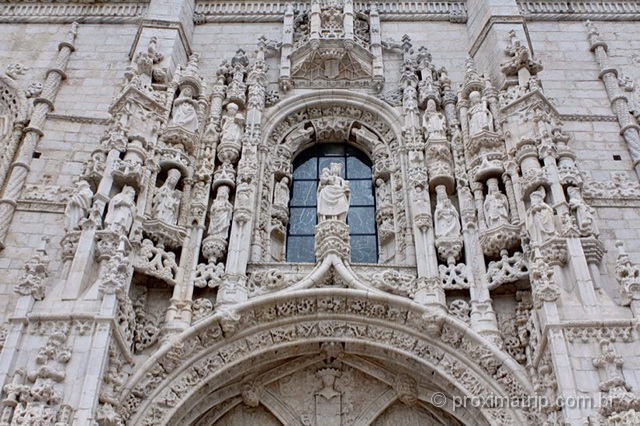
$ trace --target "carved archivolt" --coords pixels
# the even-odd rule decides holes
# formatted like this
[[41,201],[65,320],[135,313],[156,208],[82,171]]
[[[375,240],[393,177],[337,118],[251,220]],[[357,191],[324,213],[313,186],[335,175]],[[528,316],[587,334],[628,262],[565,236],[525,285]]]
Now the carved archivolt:
[[[120,413],[133,424],[165,424],[173,418],[198,390],[205,386],[222,387],[230,369],[257,357],[264,357],[266,351],[285,349],[315,342],[343,342],[362,347],[382,348],[394,353],[394,357],[406,357],[424,368],[414,371],[438,371],[444,381],[453,384],[464,395],[491,395],[518,398],[533,392],[524,370],[513,360],[457,319],[436,315],[424,307],[399,298],[374,296],[361,291],[338,289],[317,289],[308,292],[248,303],[231,312],[221,312],[200,322],[164,345],[134,372],[121,401]],[[506,410],[500,414],[520,424],[525,424],[524,412]],[[495,413],[483,413],[490,423]],[[429,373],[425,383],[432,379]]]

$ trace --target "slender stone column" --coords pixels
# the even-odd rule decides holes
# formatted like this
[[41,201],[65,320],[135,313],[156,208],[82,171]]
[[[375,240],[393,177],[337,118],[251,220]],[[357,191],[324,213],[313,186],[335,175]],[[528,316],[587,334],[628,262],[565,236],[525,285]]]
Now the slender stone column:
[[28,127],[24,129],[24,140],[16,160],[13,164],[0,204],[0,249],[5,248],[5,241],[16,207],[17,200],[24,186],[30,168],[30,164],[38,143],[44,134],[42,130],[48,113],[54,110],[54,101],[61,83],[66,77],[65,71],[71,54],[75,49],[74,44],[77,33],[78,24],[74,22],[64,41],[59,44],[58,53],[52,65],[46,73],[46,78],[41,96],[35,99],[34,103],[35,107]]
[[613,110],[617,118],[621,128],[620,132],[627,144],[633,163],[636,173],[640,178],[640,128],[634,121],[630,112],[630,108],[627,97],[621,92],[618,80],[618,70],[610,64],[608,56],[608,45],[600,39],[599,33],[595,27],[591,22],[587,21],[586,26],[587,28],[591,51],[595,54],[596,60],[600,68],[600,77],[603,82]]

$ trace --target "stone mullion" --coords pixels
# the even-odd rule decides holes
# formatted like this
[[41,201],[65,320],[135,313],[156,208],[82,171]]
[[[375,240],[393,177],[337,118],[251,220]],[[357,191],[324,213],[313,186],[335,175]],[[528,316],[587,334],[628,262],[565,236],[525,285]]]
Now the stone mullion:
[[19,151],[17,160],[13,163],[2,199],[0,201],[0,249],[4,249],[4,241],[7,235],[16,207],[18,198],[24,186],[30,168],[30,164],[38,143],[43,135],[42,129],[46,120],[46,114],[54,109],[53,103],[62,80],[66,78],[65,71],[71,54],[75,49],[73,44],[77,33],[78,25],[74,23],[64,41],[60,43],[58,54],[52,66],[48,71],[41,96],[34,101],[34,109],[29,126],[24,130],[25,136],[23,143]]

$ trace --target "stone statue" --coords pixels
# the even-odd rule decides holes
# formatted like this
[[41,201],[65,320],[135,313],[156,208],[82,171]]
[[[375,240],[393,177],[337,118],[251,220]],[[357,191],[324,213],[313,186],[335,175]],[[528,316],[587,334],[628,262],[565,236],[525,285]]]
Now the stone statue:
[[152,210],[154,218],[161,220],[169,225],[175,225],[177,222],[180,203],[180,191],[175,189],[181,175],[180,171],[177,169],[171,169],[168,173],[167,178],[164,183],[156,192],[153,198]]
[[229,200],[229,195],[230,191],[229,187],[224,185],[219,187],[216,198],[213,202],[210,209],[210,221],[208,229],[208,236],[217,236],[226,240],[230,226],[232,216],[233,206]]
[[193,88],[189,86],[185,86],[181,91],[178,97],[174,102],[171,120],[170,119],[169,126],[177,126],[182,128],[191,132],[196,132],[199,127],[199,122],[197,114],[196,103],[193,99]]
[[580,188],[575,187],[569,187],[567,190],[570,198],[569,203],[570,208],[575,212],[577,224],[581,234],[585,236],[592,235],[598,236],[599,234],[595,218],[595,210],[590,206],[586,204],[582,197]]
[[93,193],[88,182],[84,180],[79,180],[76,184],[76,188],[69,199],[65,209],[65,215],[64,228],[67,232],[79,229],[80,221],[86,217],[87,213],[91,206]]
[[446,127],[445,129],[446,121],[445,116],[441,113],[436,111],[436,102],[432,99],[428,99],[427,106],[423,120],[423,126],[428,138],[446,139]]
[[277,181],[274,191],[273,205],[280,206],[286,208],[288,207],[290,197],[289,184],[289,180],[287,177],[283,177],[278,183]]
[[226,114],[222,119],[222,132],[221,143],[224,143],[236,145],[240,146],[240,140],[242,133],[242,129],[241,127],[244,122],[243,115],[238,113],[239,107],[234,103],[229,103],[226,107]]
[[446,191],[443,186],[438,186],[437,191],[437,201],[434,216],[434,225],[436,238],[459,238],[461,229],[459,215],[457,211],[446,194]]
[[317,213],[320,221],[335,219],[345,222],[350,203],[350,193],[349,182],[345,180],[341,177],[342,163],[331,163],[330,167],[322,170],[320,181],[317,192]]
[[491,229],[503,224],[508,223],[509,217],[508,201],[506,196],[500,192],[497,179],[496,178],[492,178],[487,181],[488,193],[484,202],[484,211],[486,223],[488,228]]
[[469,98],[471,105],[467,112],[469,131],[469,135],[474,135],[484,131],[494,131],[493,117],[487,106],[487,102],[481,98],[479,91],[473,91],[469,96]]
[[556,230],[554,218],[554,211],[544,200],[546,193],[545,189],[541,186],[535,191],[530,194],[531,205],[527,211],[526,224],[532,241],[539,243],[541,243],[556,235]]
[[378,178],[376,181],[376,199],[378,207],[385,206],[391,204],[389,189],[389,185],[382,179]]
[[111,199],[108,205],[108,210],[105,219],[105,225],[108,230],[124,233],[128,233],[133,223],[136,212],[136,206],[135,199],[136,193],[133,187],[127,185],[123,187],[122,191]]

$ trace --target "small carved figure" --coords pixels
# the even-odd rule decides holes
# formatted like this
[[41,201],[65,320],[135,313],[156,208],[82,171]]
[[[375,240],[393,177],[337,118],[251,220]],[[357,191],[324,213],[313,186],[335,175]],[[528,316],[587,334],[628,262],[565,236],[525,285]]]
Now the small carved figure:
[[172,125],[180,127],[191,132],[197,131],[199,127],[199,122],[197,114],[196,105],[197,105],[193,98],[193,88],[189,86],[185,86],[174,103],[173,107],[172,116],[169,125]]
[[469,98],[471,105],[467,113],[469,128],[469,134],[474,135],[482,132],[483,131],[494,131],[493,117],[487,106],[486,100],[482,99],[480,93],[474,90],[469,96]]
[[283,177],[278,183],[277,181],[274,191],[273,205],[280,206],[286,208],[288,207],[290,197],[289,184],[289,180],[287,177]]
[[133,187],[127,185],[123,187],[122,191],[111,199],[108,205],[108,210],[105,219],[105,224],[107,229],[125,234],[128,233],[133,223],[136,211],[135,197],[136,193]]
[[234,103],[229,103],[226,107],[226,114],[222,119],[222,132],[221,143],[233,144],[234,145],[239,145],[242,132],[241,126],[243,125],[244,121],[243,115],[238,113],[239,107]]
[[508,200],[506,196],[502,194],[498,186],[498,182],[496,178],[492,178],[487,181],[488,193],[484,203],[484,211],[486,223],[489,229],[491,229],[503,224],[508,223],[509,219]]
[[434,215],[435,236],[438,238],[442,237],[449,238],[456,238],[460,236],[461,227],[458,213],[457,211],[446,194],[446,191],[443,186],[438,186],[437,191],[437,202]]
[[88,182],[84,180],[79,180],[76,185],[76,188],[70,197],[65,209],[65,219],[64,228],[67,232],[79,229],[80,221],[86,217],[87,213],[91,206],[93,193]]
[[323,387],[315,394],[321,396],[328,400],[340,395],[342,394],[335,389],[335,383],[336,379],[340,376],[340,371],[336,369],[332,368],[324,368],[317,372],[318,377],[321,379]]
[[568,191],[570,199],[569,204],[570,208],[575,211],[577,224],[581,234],[585,236],[592,235],[598,236],[599,232],[595,218],[595,210],[590,206],[586,204],[582,197],[580,188],[575,187],[569,187]]
[[230,191],[229,187],[223,185],[219,187],[216,198],[213,202],[210,209],[210,221],[208,229],[208,235],[221,237],[223,240],[227,238],[232,215],[233,207],[229,199],[229,195]]
[[385,206],[391,204],[390,199],[389,186],[390,185],[380,178],[376,180],[376,199],[378,207]]
[[545,189],[542,186],[530,194],[531,205],[527,213],[526,224],[533,242],[541,243],[556,235],[556,229],[554,219],[554,211],[544,200],[546,193]]
[[428,138],[435,138],[444,139],[446,136],[445,132],[447,132],[445,128],[446,124],[445,116],[441,113],[436,111],[436,104],[433,99],[429,99],[427,103],[427,107],[424,115],[423,122],[423,126]]
[[177,169],[171,169],[168,173],[167,178],[163,185],[157,190],[153,198],[153,217],[162,221],[170,225],[175,225],[177,222],[180,203],[180,191],[175,189],[181,175],[180,171]]
[[317,192],[318,201],[317,202],[317,213],[320,221],[335,219],[345,221],[350,203],[350,193],[349,182],[341,177],[342,163],[331,163],[330,167],[322,170],[320,181]]

